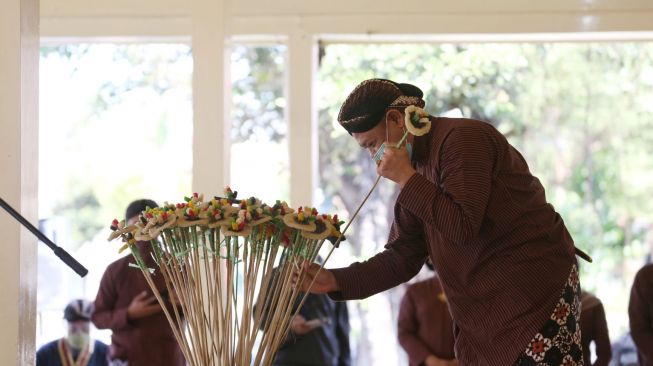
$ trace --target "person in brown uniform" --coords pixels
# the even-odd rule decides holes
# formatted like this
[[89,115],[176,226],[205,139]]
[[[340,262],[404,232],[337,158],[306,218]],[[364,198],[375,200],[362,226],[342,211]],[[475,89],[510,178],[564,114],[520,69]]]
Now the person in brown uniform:
[[[98,329],[111,329],[113,333],[110,351],[111,365],[146,366],[184,366],[185,360],[161,307],[156,300],[140,270],[131,267],[136,264],[132,255],[128,255],[109,265],[102,277],[98,293],[95,300],[95,309],[92,316],[92,321]],[[149,200],[138,200],[131,203],[126,210],[127,225],[134,224],[142,211],[149,207],[157,207],[156,202]],[[156,266],[151,255],[151,248],[147,242],[137,242],[137,246],[144,261],[151,269]],[[161,292],[166,288],[163,277],[154,275],[153,279]]]
[[640,269],[636,275],[632,286],[628,311],[629,311],[629,318],[631,334],[633,340],[637,348],[639,363],[640,366],[653,366],[653,264],[648,264]]
[[385,151],[377,167],[378,174],[399,184],[400,192],[394,205],[394,219],[385,250],[363,262],[352,263],[349,267],[320,271],[318,264],[304,263],[308,276],[299,286],[306,291],[314,278],[313,293],[327,293],[336,300],[361,299],[393,287],[412,278],[430,255],[442,284],[455,325],[456,355],[460,365],[537,365],[583,364],[579,323],[580,305],[580,289],[573,241],[561,217],[547,201],[541,182],[532,175],[524,158],[491,124],[473,119],[428,117],[431,123],[430,131],[422,136],[409,136],[405,147],[394,148],[406,131],[405,110],[408,106],[424,107],[423,93],[416,86],[380,79],[371,79],[361,83],[350,93],[340,110],[338,121],[372,157],[385,143]]
[[[438,276],[434,275],[430,278],[410,285],[403,296],[400,307],[398,319],[398,336],[399,342],[408,355],[410,366],[458,366],[454,352],[454,343],[453,324],[446,300]],[[427,262],[428,269],[434,270],[432,264]]]
[[[611,346],[605,313],[602,303],[598,298],[588,292],[582,291],[581,296],[581,310],[580,325],[582,334],[581,337],[581,342],[583,349],[585,366],[608,366],[612,356]],[[591,355],[590,344],[594,341],[595,347],[596,359],[594,363],[591,363]]]

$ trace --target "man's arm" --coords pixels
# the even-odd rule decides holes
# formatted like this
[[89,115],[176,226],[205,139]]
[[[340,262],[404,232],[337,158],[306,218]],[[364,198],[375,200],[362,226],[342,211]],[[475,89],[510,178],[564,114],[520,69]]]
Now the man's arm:
[[596,345],[596,351],[597,359],[593,366],[608,366],[612,357],[611,346],[604,309],[602,304],[598,304],[596,309],[594,323],[595,321],[596,337],[595,341]]
[[127,311],[129,307],[116,308],[118,296],[116,289],[116,281],[110,265],[103,275],[95,301],[93,314],[91,320],[98,329],[109,329],[116,331],[127,329],[130,327]]
[[366,261],[353,263],[349,267],[330,270],[334,277],[339,291],[330,292],[329,296],[336,300],[344,300],[365,298],[393,287],[408,280],[416,275],[422,267],[428,255],[427,245],[423,238],[423,226],[413,215],[395,204],[395,218],[390,232],[389,239],[386,249]]
[[650,314],[651,305],[649,303],[652,294],[647,291],[648,279],[644,277],[648,274],[641,269],[636,276],[632,287],[628,312],[629,312],[630,327],[633,340],[637,347],[639,353],[649,362],[653,362],[653,330],[651,327],[651,319],[653,314]]
[[493,169],[499,152],[495,140],[485,128],[473,127],[458,127],[451,132],[444,141],[440,156],[441,181],[438,186],[418,173],[413,174],[403,187],[397,199],[398,203],[428,225],[433,225],[446,238],[457,244],[465,244],[478,235],[489,199],[493,177]]

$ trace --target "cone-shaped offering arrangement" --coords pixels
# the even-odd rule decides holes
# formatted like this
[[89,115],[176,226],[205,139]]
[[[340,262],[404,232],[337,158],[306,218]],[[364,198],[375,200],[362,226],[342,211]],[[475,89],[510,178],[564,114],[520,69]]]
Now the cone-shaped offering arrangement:
[[[277,201],[272,207],[253,197],[239,201],[236,193],[227,188],[224,196],[206,200],[199,193],[185,198],[185,202],[147,209],[141,213],[138,224],[130,226],[116,220],[110,225],[113,231],[108,240],[123,239],[122,250],[129,249],[155,296],[160,303],[189,366],[240,365],[270,365],[280,344],[285,340],[295,305],[303,296],[292,284],[293,272],[298,273],[300,281],[305,277],[303,261],[315,261],[320,249],[326,241],[339,242],[342,222],[335,216],[318,213],[316,209],[308,207],[290,208],[285,202]],[[165,289],[157,289],[154,279],[160,275],[165,281]]]

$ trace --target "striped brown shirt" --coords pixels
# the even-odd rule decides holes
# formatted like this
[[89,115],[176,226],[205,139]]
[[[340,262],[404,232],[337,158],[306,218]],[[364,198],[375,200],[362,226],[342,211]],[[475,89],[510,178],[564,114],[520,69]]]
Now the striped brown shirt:
[[553,311],[575,259],[573,242],[560,216],[546,200],[544,190],[538,179],[531,174],[524,159],[493,126],[484,122],[468,119],[434,118],[431,133],[415,139],[413,163],[417,172],[406,184],[398,196],[394,209],[395,217],[385,250],[366,261],[333,271],[341,291],[330,295],[337,299],[361,299],[388,289],[408,280],[420,270],[427,256],[431,257],[440,277],[456,327],[456,355],[461,365],[512,365]]

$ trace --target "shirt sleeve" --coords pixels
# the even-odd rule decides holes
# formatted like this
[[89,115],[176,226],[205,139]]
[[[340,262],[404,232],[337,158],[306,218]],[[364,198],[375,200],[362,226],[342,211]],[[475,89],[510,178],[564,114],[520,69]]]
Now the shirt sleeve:
[[417,274],[422,267],[428,255],[428,250],[423,238],[423,228],[415,217],[407,211],[402,209],[399,205],[395,205],[395,218],[390,231],[388,243],[385,247],[386,249],[366,261],[353,263],[348,267],[331,270],[341,291],[328,293],[333,300],[344,300],[365,298],[393,287],[408,280]]
[[346,302],[338,302],[336,305],[336,319],[337,323],[336,334],[338,340],[339,350],[339,359],[338,366],[351,366],[351,355],[349,339],[349,333],[350,331],[348,311]]
[[632,287],[628,311],[632,338],[637,347],[639,354],[649,362],[653,362],[653,342],[652,315],[650,312],[652,305],[648,301],[652,294],[646,290],[648,290],[647,278],[645,278],[646,273],[641,270],[636,276]]
[[397,202],[428,225],[432,225],[446,238],[454,243],[465,244],[478,235],[484,218],[491,190],[495,163],[498,153],[496,141],[484,127],[458,127],[448,135],[442,145],[440,156],[440,181],[438,186],[416,172],[408,181],[400,192]]
[[111,265],[105,272],[101,280],[98,292],[94,304],[94,310],[91,319],[95,326],[99,329],[109,329],[116,331],[124,330],[130,328],[127,313],[127,307],[119,308],[116,306],[118,298],[115,275]]
[[608,366],[612,355],[608,329],[604,309],[602,304],[600,304],[596,307],[594,323],[595,323],[594,327],[596,331],[596,337],[595,342],[597,359],[593,366]]
[[417,321],[415,305],[409,289],[402,299],[398,317],[398,339],[400,344],[407,354],[411,365],[421,365],[430,354],[432,353],[424,343],[417,335],[418,331],[418,321]]

